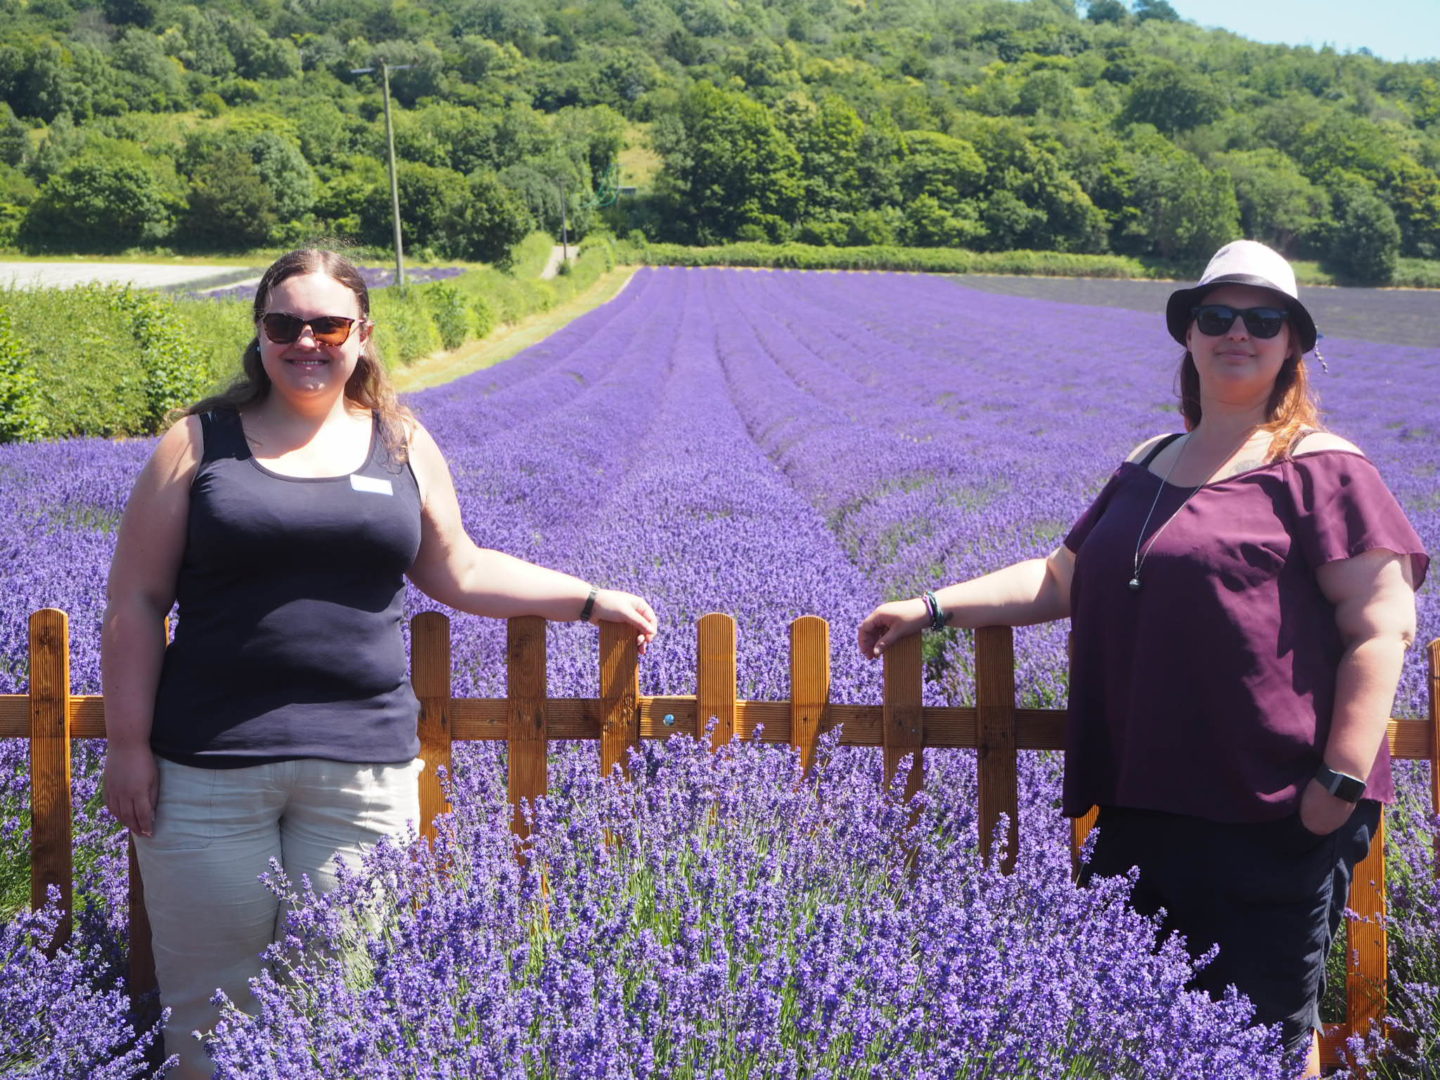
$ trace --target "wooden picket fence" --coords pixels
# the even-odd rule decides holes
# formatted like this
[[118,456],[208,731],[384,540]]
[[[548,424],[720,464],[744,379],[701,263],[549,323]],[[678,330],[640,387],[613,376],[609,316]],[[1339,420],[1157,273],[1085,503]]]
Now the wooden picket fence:
[[[454,740],[507,740],[510,798],[516,809],[514,827],[524,831],[519,805],[546,792],[549,740],[598,740],[600,770],[626,766],[628,751],[642,739],[703,734],[712,717],[716,744],[738,737],[794,746],[809,769],[821,734],[840,726],[842,744],[883,747],[886,779],[910,756],[904,789],[912,794],[923,786],[924,748],[970,748],[978,751],[979,838],[988,859],[991,839],[1004,814],[1009,816],[1008,860],[1013,860],[1018,844],[1017,752],[1024,750],[1064,750],[1064,711],[1016,708],[1012,631],[1005,627],[984,628],[975,633],[976,705],[957,707],[922,707],[922,657],[918,635],[896,644],[883,657],[883,706],[848,705],[830,701],[830,636],[827,622],[812,615],[796,619],[790,627],[791,700],[780,703],[737,699],[736,624],[728,614],[708,614],[698,621],[696,693],[692,696],[640,696],[635,636],[617,623],[599,625],[600,698],[547,697],[545,622],[533,616],[508,620],[506,698],[457,698],[452,695],[449,618],[424,612],[412,619],[412,682],[420,703],[419,732],[426,768],[420,782],[422,826],[432,834],[434,818],[447,809],[436,769],[449,766]],[[40,905],[53,885],[68,912],[72,900],[71,738],[105,738],[103,698],[70,694],[68,618],[62,610],[44,609],[30,617],[30,693],[0,696],[0,738],[30,738],[32,791],[32,903]],[[1335,1063],[1344,1040],[1385,1015],[1387,969],[1384,827],[1351,887],[1346,1021],[1328,1026],[1322,1046],[1325,1061]],[[1432,806],[1440,814],[1440,644],[1429,643],[1429,712],[1426,720],[1390,720],[1389,741],[1393,757],[1430,760]],[[142,888],[132,849],[130,863],[130,990],[137,999],[148,998],[156,983]],[[1093,824],[1093,814],[1073,825],[1072,858]]]

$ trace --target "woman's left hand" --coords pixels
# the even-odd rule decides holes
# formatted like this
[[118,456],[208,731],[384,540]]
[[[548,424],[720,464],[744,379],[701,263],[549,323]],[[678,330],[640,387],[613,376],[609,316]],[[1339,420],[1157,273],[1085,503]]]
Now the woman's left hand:
[[1328,835],[1341,827],[1349,818],[1356,805],[1332,795],[1313,778],[1302,791],[1299,812],[1301,823],[1308,831],[1321,836]]
[[591,621],[607,621],[627,624],[638,630],[637,641],[639,652],[643,654],[658,630],[658,618],[650,605],[641,597],[620,590],[601,589],[596,592],[594,607],[591,614]]

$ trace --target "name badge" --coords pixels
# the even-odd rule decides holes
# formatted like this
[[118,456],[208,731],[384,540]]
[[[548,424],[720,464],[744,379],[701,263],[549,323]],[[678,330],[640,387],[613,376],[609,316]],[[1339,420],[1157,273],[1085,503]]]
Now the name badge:
[[351,474],[349,478],[353,490],[364,492],[389,496],[393,495],[393,487],[390,481],[382,478],[376,478],[355,474]]

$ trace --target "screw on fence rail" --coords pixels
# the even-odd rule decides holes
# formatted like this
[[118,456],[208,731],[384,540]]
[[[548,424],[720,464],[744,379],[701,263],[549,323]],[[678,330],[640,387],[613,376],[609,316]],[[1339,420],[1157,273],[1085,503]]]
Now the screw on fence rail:
[[442,770],[448,775],[451,767],[452,730],[451,703],[452,689],[450,619],[439,612],[422,612],[411,620],[412,685],[420,704],[418,735],[425,767],[419,781],[420,824],[422,834],[433,841],[436,835],[435,822],[437,817],[448,810],[440,774]]
[[30,680],[29,711],[32,830],[31,899],[34,909],[45,905],[50,887],[58,889],[63,918],[49,947],[52,953],[68,941],[72,930],[73,878],[70,745],[70,669],[68,615],[58,609],[43,609],[34,613],[29,619]]

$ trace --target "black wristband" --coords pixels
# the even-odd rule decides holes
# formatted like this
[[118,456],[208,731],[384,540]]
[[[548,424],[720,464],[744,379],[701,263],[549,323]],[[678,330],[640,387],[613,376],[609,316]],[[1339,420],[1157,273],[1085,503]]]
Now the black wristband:
[[591,586],[587,597],[581,610],[579,617],[579,621],[586,622],[590,621],[598,591],[597,587]]
[[1357,777],[1334,770],[1322,763],[1316,771],[1315,778],[1320,785],[1332,795],[1348,803],[1356,803],[1366,794],[1366,782]]

